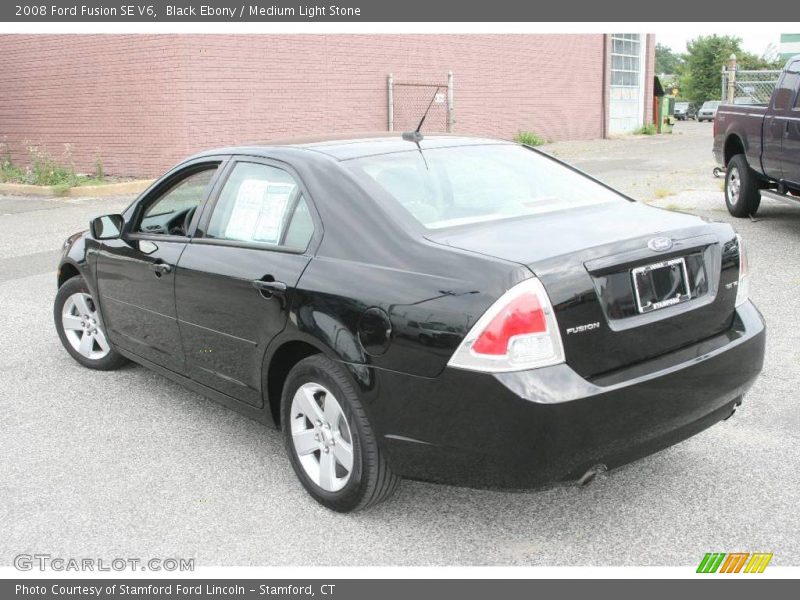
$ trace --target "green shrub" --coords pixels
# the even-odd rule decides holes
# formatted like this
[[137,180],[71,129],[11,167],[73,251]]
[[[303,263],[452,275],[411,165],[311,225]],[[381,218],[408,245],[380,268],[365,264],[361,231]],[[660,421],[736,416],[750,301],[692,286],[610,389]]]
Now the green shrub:
[[55,195],[64,195],[72,187],[80,185],[99,185],[105,181],[104,165],[99,153],[96,158],[94,176],[80,175],[76,174],[72,158],[70,145],[65,143],[63,156],[59,160],[49,154],[44,146],[26,143],[29,155],[29,167],[23,168],[13,164],[8,144],[0,141],[0,182],[4,182],[48,186],[52,187]]
[[653,135],[657,133],[656,127],[654,123],[649,123],[635,130],[633,134],[640,135]]
[[45,186],[65,186],[69,187],[77,185],[79,179],[75,173],[71,158],[71,149],[69,145],[65,145],[64,160],[67,164],[62,164],[49,154],[46,148],[31,144],[28,148],[31,165],[31,175],[29,183]]
[[515,136],[514,140],[518,143],[530,146],[538,146],[546,143],[546,139],[533,132],[529,131],[521,131]]

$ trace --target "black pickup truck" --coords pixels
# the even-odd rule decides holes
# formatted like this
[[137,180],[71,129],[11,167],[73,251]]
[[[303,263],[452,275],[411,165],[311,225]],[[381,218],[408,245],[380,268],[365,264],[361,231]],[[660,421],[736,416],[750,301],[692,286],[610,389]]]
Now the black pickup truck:
[[788,61],[768,104],[724,104],[719,107],[714,123],[714,155],[717,162],[726,167],[725,196],[729,212],[736,217],[746,217],[756,214],[762,197],[768,197],[800,204],[800,92],[800,54]]

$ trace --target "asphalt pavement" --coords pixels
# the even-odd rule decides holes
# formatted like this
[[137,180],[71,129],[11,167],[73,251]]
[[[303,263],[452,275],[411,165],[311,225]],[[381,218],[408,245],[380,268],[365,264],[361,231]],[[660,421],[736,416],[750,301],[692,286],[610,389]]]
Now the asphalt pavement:
[[[367,512],[342,516],[320,507],[305,494],[285,458],[280,433],[222,407],[142,367],[132,365],[114,373],[82,369],[60,346],[52,320],[57,253],[66,235],[86,227],[89,217],[122,209],[131,198],[65,200],[0,197],[0,420],[0,565],[10,565],[18,553],[44,553],[66,557],[195,557],[198,566],[248,565],[696,565],[707,551],[773,551],[773,565],[800,565],[800,332],[795,322],[800,309],[800,209],[766,201],[755,220],[730,219],[710,166],[684,167],[699,182],[706,171],[707,184],[663,199],[655,204],[733,223],[748,244],[753,279],[751,295],[769,323],[765,370],[734,417],[674,447],[616,470],[585,488],[564,487],[528,492],[479,491],[405,480],[394,499]],[[624,139],[632,168],[620,170],[616,158],[603,160],[605,140],[570,158],[604,179],[623,186],[655,177],[655,170],[635,171],[654,142],[680,165],[682,146],[698,132],[661,140]]]

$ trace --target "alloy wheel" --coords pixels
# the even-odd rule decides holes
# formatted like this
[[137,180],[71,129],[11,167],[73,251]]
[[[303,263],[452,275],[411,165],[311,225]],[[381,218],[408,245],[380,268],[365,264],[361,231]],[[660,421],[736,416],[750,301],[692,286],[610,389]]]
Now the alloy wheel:
[[737,168],[734,167],[729,170],[728,177],[728,198],[731,205],[734,205],[738,203],[741,187],[741,179]]
[[353,447],[353,440],[347,419],[339,403],[332,393],[324,387],[316,383],[306,383],[299,387],[292,400],[290,420],[293,448],[306,474],[312,482],[327,492],[336,492],[344,488],[351,476],[354,464]]
[[67,297],[62,309],[61,321],[65,336],[73,349],[81,355],[91,360],[98,360],[108,356],[110,348],[95,305],[90,294],[79,292]]

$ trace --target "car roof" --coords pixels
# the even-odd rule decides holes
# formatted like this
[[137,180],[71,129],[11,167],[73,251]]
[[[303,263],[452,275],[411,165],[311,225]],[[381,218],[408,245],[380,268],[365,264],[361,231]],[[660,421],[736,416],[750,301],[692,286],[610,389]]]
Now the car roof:
[[[383,132],[375,134],[360,135],[356,138],[352,135],[297,138],[259,142],[213,149],[201,152],[191,157],[192,159],[215,155],[234,154],[269,157],[277,150],[295,149],[319,153],[340,161],[368,156],[416,150],[417,146],[412,142],[403,139],[400,133],[395,134]],[[513,142],[487,138],[441,134],[424,135],[419,144],[422,150],[448,147],[495,144],[512,144]]]

